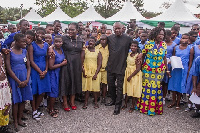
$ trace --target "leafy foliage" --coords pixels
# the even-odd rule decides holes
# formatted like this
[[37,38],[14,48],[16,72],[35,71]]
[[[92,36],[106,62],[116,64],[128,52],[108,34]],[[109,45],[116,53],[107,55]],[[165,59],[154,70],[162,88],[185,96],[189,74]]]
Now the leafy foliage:
[[[105,0],[101,1],[98,1],[97,7],[96,5],[95,7],[96,9],[99,14],[105,18],[106,18],[110,17],[116,13],[121,9],[123,5],[126,0]],[[133,0],[131,1],[139,12],[141,12],[144,10],[140,8],[144,7],[143,6],[143,0]]]
[[[20,8],[4,8],[0,6],[0,23],[7,23],[7,20],[15,21],[20,19],[21,17],[21,15]],[[31,8],[29,9],[23,9],[22,12],[22,16],[25,16],[31,9]]]

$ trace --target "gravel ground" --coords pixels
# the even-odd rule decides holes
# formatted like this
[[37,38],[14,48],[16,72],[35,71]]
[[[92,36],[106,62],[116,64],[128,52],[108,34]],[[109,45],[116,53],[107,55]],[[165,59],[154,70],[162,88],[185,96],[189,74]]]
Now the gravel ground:
[[133,113],[128,112],[129,108],[122,110],[120,114],[116,116],[112,115],[115,106],[107,107],[101,104],[99,109],[94,109],[91,101],[88,107],[88,109],[84,110],[82,108],[83,103],[76,102],[78,109],[74,111],[66,112],[62,109],[60,104],[55,105],[60,109],[58,118],[53,118],[46,112],[44,107],[42,110],[45,114],[40,121],[36,121],[32,119],[31,115],[24,115],[30,119],[27,121],[28,127],[24,128],[21,128],[19,133],[78,133],[76,132],[85,133],[134,133],[152,133],[156,132],[161,133],[195,133],[200,132],[199,126],[200,124],[200,119],[194,119],[190,117],[192,111],[188,113],[184,111],[185,106],[181,106],[181,110],[175,110],[175,108],[168,109],[166,105],[170,103],[168,101],[164,107],[164,115],[149,116],[139,113],[139,111],[133,111]]

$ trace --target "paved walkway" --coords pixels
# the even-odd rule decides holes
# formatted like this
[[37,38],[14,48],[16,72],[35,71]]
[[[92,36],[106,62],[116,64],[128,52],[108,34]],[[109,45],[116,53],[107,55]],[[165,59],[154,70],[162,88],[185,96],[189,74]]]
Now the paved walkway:
[[156,133],[154,132],[161,133],[193,133],[200,132],[200,119],[194,119],[190,117],[191,112],[184,112],[185,107],[181,106],[182,109],[178,111],[173,108],[170,109],[164,106],[164,114],[159,116],[148,116],[144,114],[139,113],[139,111],[132,111],[134,112],[129,114],[128,109],[121,111],[120,115],[114,116],[112,114],[115,106],[110,107],[106,107],[101,104],[99,109],[94,109],[92,103],[88,107],[88,109],[84,110],[82,108],[82,103],[77,102],[78,109],[75,111],[66,112],[61,108],[60,104],[56,105],[60,108],[59,118],[51,118],[45,110],[44,113],[45,115],[39,122],[32,119],[30,114],[26,116],[30,119],[27,121],[28,127],[20,129],[20,133],[79,133],[77,132],[84,133],[141,133]]

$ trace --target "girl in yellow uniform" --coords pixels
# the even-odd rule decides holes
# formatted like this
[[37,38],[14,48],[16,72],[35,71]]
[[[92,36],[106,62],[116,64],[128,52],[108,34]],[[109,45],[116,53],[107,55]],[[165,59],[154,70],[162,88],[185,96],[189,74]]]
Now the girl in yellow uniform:
[[10,94],[11,89],[10,89],[6,75],[5,69],[4,60],[1,53],[0,54],[0,133],[8,132],[8,130],[7,126],[9,123],[9,113],[11,102],[11,92]]
[[93,92],[95,104],[94,108],[99,108],[97,101],[98,94],[100,91],[100,84],[101,74],[99,73],[102,65],[102,56],[99,50],[100,49],[95,49],[95,39],[96,38],[92,37],[89,39],[89,43],[88,48],[86,48],[83,52],[82,50],[81,56],[83,67],[82,66],[83,70],[82,85],[82,91],[86,92],[85,93],[85,102],[83,107],[81,108],[86,109],[87,109],[89,94],[89,92]]
[[107,37],[104,33],[102,36],[101,34],[100,40],[99,49],[102,55],[102,66],[100,70],[101,71],[101,75],[102,91],[102,98],[101,103],[105,103],[105,98],[107,90],[107,72],[105,68],[106,68],[108,59],[109,53],[107,42]]
[[131,96],[132,98],[132,106],[131,106],[129,111],[130,113],[133,112],[134,108],[136,105],[137,98],[139,98],[141,97],[142,89],[142,77],[141,66],[141,62],[140,60],[136,60],[138,55],[140,54],[139,51],[140,51],[138,46],[138,42],[134,40],[130,47],[131,51],[128,55],[127,60],[127,65],[125,73],[123,88],[123,94],[126,94],[125,101],[125,105],[121,108],[124,109],[128,106],[127,105],[128,96]]

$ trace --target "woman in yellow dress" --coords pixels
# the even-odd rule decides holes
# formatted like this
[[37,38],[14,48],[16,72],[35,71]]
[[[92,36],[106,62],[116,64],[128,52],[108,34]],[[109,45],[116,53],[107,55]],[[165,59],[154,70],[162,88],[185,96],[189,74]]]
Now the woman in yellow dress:
[[99,108],[97,101],[98,93],[100,92],[100,88],[101,74],[99,73],[102,65],[102,56],[99,50],[100,49],[95,49],[95,39],[96,38],[92,37],[89,39],[89,43],[88,48],[86,48],[83,52],[82,50],[81,56],[83,67],[82,66],[83,70],[82,85],[82,91],[86,92],[85,93],[85,102],[83,107],[81,108],[86,109],[87,109],[89,94],[89,92],[93,92],[95,104],[94,108]]
[[125,105],[121,108],[123,109],[127,108],[128,95],[132,97],[132,106],[130,108],[129,112],[132,113],[136,104],[137,99],[141,97],[142,89],[142,78],[141,65],[141,61],[136,60],[137,56],[140,54],[140,50],[138,46],[138,42],[137,41],[133,41],[130,47],[131,51],[128,55],[127,60],[127,65],[125,73],[123,88],[123,94],[125,94],[126,95],[125,100]]

